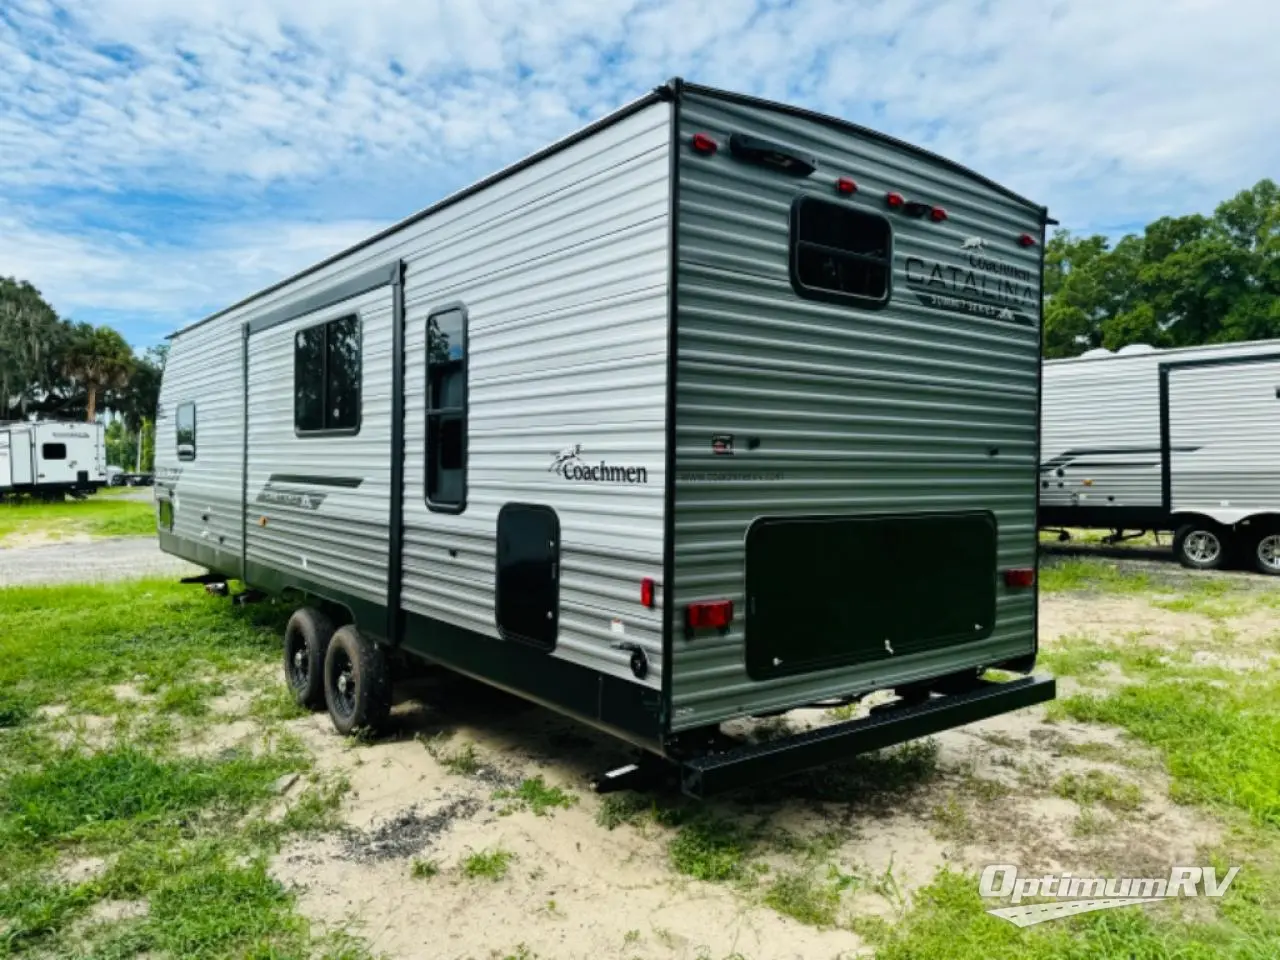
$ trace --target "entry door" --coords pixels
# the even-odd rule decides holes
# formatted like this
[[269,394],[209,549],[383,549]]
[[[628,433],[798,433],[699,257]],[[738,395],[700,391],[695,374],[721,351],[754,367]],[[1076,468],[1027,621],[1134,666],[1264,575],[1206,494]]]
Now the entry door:
[[33,451],[32,447],[33,431],[28,429],[10,431],[10,468],[13,482],[14,486],[32,484],[34,475],[33,466]]
[[247,578],[255,584],[309,588],[355,607],[355,601],[384,604],[387,592],[390,491],[392,308],[391,286],[385,285],[296,314],[250,320],[247,348],[248,417],[245,527]]
[[34,429],[36,474],[36,484],[69,484],[77,482],[77,472],[92,469],[92,450],[89,427],[75,427],[64,425],[42,425]]

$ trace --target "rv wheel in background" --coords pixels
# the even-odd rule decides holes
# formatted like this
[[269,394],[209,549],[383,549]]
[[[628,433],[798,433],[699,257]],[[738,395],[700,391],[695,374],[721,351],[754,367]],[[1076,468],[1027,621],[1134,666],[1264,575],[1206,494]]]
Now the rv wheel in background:
[[1182,565],[1195,569],[1218,569],[1225,563],[1228,546],[1227,534],[1224,529],[1209,521],[1203,520],[1185,525],[1178,530],[1174,538],[1173,549],[1175,556]]
[[327,706],[335,728],[344,735],[362,729],[378,732],[386,723],[391,704],[391,683],[388,659],[383,648],[362,635],[353,624],[338,629],[332,636],[324,661],[324,689]]
[[1274,526],[1264,528],[1264,530],[1252,539],[1252,556],[1255,569],[1262,573],[1275,576],[1280,576],[1280,529]]
[[315,710],[325,707],[324,668],[327,649],[334,631],[332,623],[325,614],[313,608],[303,607],[293,613],[285,627],[283,649],[283,664],[286,683],[300,706]]

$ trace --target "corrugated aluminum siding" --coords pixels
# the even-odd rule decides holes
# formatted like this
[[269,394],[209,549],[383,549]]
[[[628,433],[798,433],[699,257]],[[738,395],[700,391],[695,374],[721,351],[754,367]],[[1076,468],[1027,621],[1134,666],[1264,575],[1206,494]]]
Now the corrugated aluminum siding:
[[[1039,366],[1037,329],[925,307],[906,287],[906,258],[957,259],[964,239],[977,235],[989,240],[988,255],[1029,270],[1034,278],[1033,304],[1039,304],[1039,248],[1024,250],[1014,240],[1023,232],[1041,235],[1040,213],[981,183],[904,150],[808,119],[692,94],[681,107],[678,230],[678,352],[674,602],[677,612],[693,599],[730,598],[743,609],[746,528],[758,517],[990,508],[998,518],[1000,568],[1035,564],[1036,397]],[[874,689],[1031,652],[1034,633],[1034,591],[1008,592],[999,586],[996,631],[983,642],[873,664],[754,683],[745,675],[742,614],[725,637],[673,638],[672,727],[680,729],[860,690]],[[790,204],[800,191],[833,199],[837,176],[850,176],[858,183],[857,207],[881,213],[886,190],[945,206],[951,218],[943,225],[894,217],[894,295],[888,309],[872,311],[802,299],[792,289],[788,273]],[[769,138],[819,158],[820,171],[801,181],[734,159],[724,147],[711,159],[694,154],[687,145],[697,131],[710,132],[724,146],[733,131]],[[727,457],[712,456],[710,439],[717,434],[760,437],[760,449]],[[946,555],[920,557],[922,567],[947,563]],[[735,480],[706,478],[705,471],[733,472]]]
[[[661,605],[647,610],[638,603],[642,577],[662,578],[669,252],[670,104],[656,101],[438,210],[175,337],[165,378],[158,465],[181,470],[177,535],[200,540],[200,511],[208,504],[224,548],[238,554],[241,450],[240,325],[401,259],[405,263],[406,355],[403,608],[495,637],[494,591],[495,524],[500,506],[512,501],[550,505],[560,517],[562,548],[558,657],[632,680],[626,643],[642,646],[652,662],[645,686],[657,687],[661,676]],[[251,335],[249,558],[378,602],[385,600],[390,453],[391,293],[388,287]],[[469,313],[468,505],[462,515],[429,512],[425,503],[425,325],[428,312],[450,302],[464,302]],[[359,310],[363,326],[363,409],[359,435],[299,438],[293,436],[293,334],[299,327]],[[256,501],[272,473],[359,476],[359,489],[312,487],[327,497],[316,512]],[[555,453],[579,443],[584,462],[644,466],[647,484],[570,484],[549,470]],[[193,464],[175,460],[172,412],[189,397],[198,400],[198,458]]]
[[1042,475],[1041,503],[1058,507],[1162,507],[1160,367],[1168,364],[1173,510],[1230,506],[1275,509],[1275,477],[1280,470],[1280,437],[1273,435],[1275,389],[1280,383],[1273,364],[1220,364],[1226,360],[1280,352],[1280,341],[1261,341],[1051,361],[1044,364],[1041,461],[1047,468]]
[[[392,287],[386,286],[253,334],[249,338],[248,560],[377,603],[386,603],[391,462]],[[353,314],[359,317],[361,329],[361,419],[357,434],[298,434],[295,430],[295,337],[301,329]],[[306,493],[310,504],[323,497],[318,508],[261,499],[269,482],[273,493]],[[282,481],[280,477],[348,478],[360,484],[352,487]]]
[[[432,218],[432,231],[409,260],[406,284],[406,436],[404,609],[494,637],[495,538],[498,510],[509,501],[551,506],[561,527],[560,626],[555,656],[630,680],[628,642],[643,647],[653,666],[644,684],[657,687],[661,674],[661,608],[646,609],[639,604],[640,580],[662,575],[667,344],[670,104],[659,102]],[[425,343],[427,314],[454,301],[464,303],[469,314],[468,506],[461,516],[429,511],[425,499]],[[557,452],[580,444],[582,462],[645,467],[647,484],[571,483],[550,469]]]
[[[243,446],[242,342],[239,322],[224,322],[197,327],[173,343],[165,366],[157,415],[155,449],[158,496],[173,490],[175,536],[225,552],[230,559],[240,557],[242,526],[241,502]],[[196,459],[179,461],[176,449],[176,410],[188,401],[196,404]]]
[[[1280,383],[1280,357],[1274,360],[1226,365],[1174,367],[1169,370],[1169,410],[1171,457],[1171,508],[1176,511],[1210,507],[1229,507],[1261,512],[1280,508],[1280,400],[1276,399]],[[1280,353],[1273,344],[1270,352]]]
[[1045,467],[1041,477],[1041,503],[1055,507],[1159,507],[1162,503],[1158,363],[1154,354],[1142,354],[1098,362],[1089,361],[1073,364],[1046,363],[1043,376],[1041,464]]

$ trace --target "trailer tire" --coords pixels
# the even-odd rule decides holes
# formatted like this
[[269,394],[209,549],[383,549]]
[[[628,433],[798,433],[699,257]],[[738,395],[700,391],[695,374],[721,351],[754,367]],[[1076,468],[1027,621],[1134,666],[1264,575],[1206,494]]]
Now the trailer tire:
[[324,668],[327,651],[334,629],[332,622],[323,612],[310,607],[302,607],[295,611],[286,625],[283,646],[283,664],[286,683],[298,704],[308,709],[318,710],[325,707]]
[[324,662],[324,689],[326,704],[335,729],[344,736],[360,730],[378,733],[385,727],[391,704],[391,682],[388,658],[383,648],[361,634],[354,625],[345,625],[333,634]]
[[1185,568],[1211,570],[1222,568],[1229,550],[1229,540],[1227,532],[1221,527],[1209,521],[1202,521],[1184,525],[1176,532],[1173,544],[1174,555]]
[[1252,563],[1255,569],[1261,573],[1273,576],[1280,576],[1280,528],[1274,527],[1266,527],[1250,541]]

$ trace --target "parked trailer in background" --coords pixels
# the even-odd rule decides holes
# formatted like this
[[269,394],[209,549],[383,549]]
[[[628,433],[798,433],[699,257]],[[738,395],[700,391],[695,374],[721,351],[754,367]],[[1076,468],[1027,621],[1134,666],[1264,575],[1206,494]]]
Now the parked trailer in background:
[[107,482],[104,428],[101,423],[35,421],[0,423],[0,496],[24,494],[39,497],[63,497],[68,493],[77,494],[92,493]]
[[1174,553],[1185,566],[1215,569],[1235,555],[1265,574],[1280,575],[1280,341],[1260,341],[1168,350],[1133,344],[1116,353],[1097,349],[1078,358],[1046,362],[1043,377],[1040,524],[1046,527],[1098,527],[1117,531],[1174,531]]
[[[327,707],[340,732],[385,720],[393,666],[403,654],[428,659],[579,718],[678,765],[686,792],[700,794],[905,740],[1051,698],[1053,681],[1029,676],[998,684],[982,678],[991,666],[1028,674],[1036,661],[1035,514],[1043,209],[955,164],[871,131],[801,110],[674,81],[611,116],[310,269],[174,335],[157,416],[157,509],[161,547],[266,592],[299,598],[285,638],[285,675],[301,703]],[[895,689],[892,709],[790,738],[752,746],[725,737],[723,722]]]

